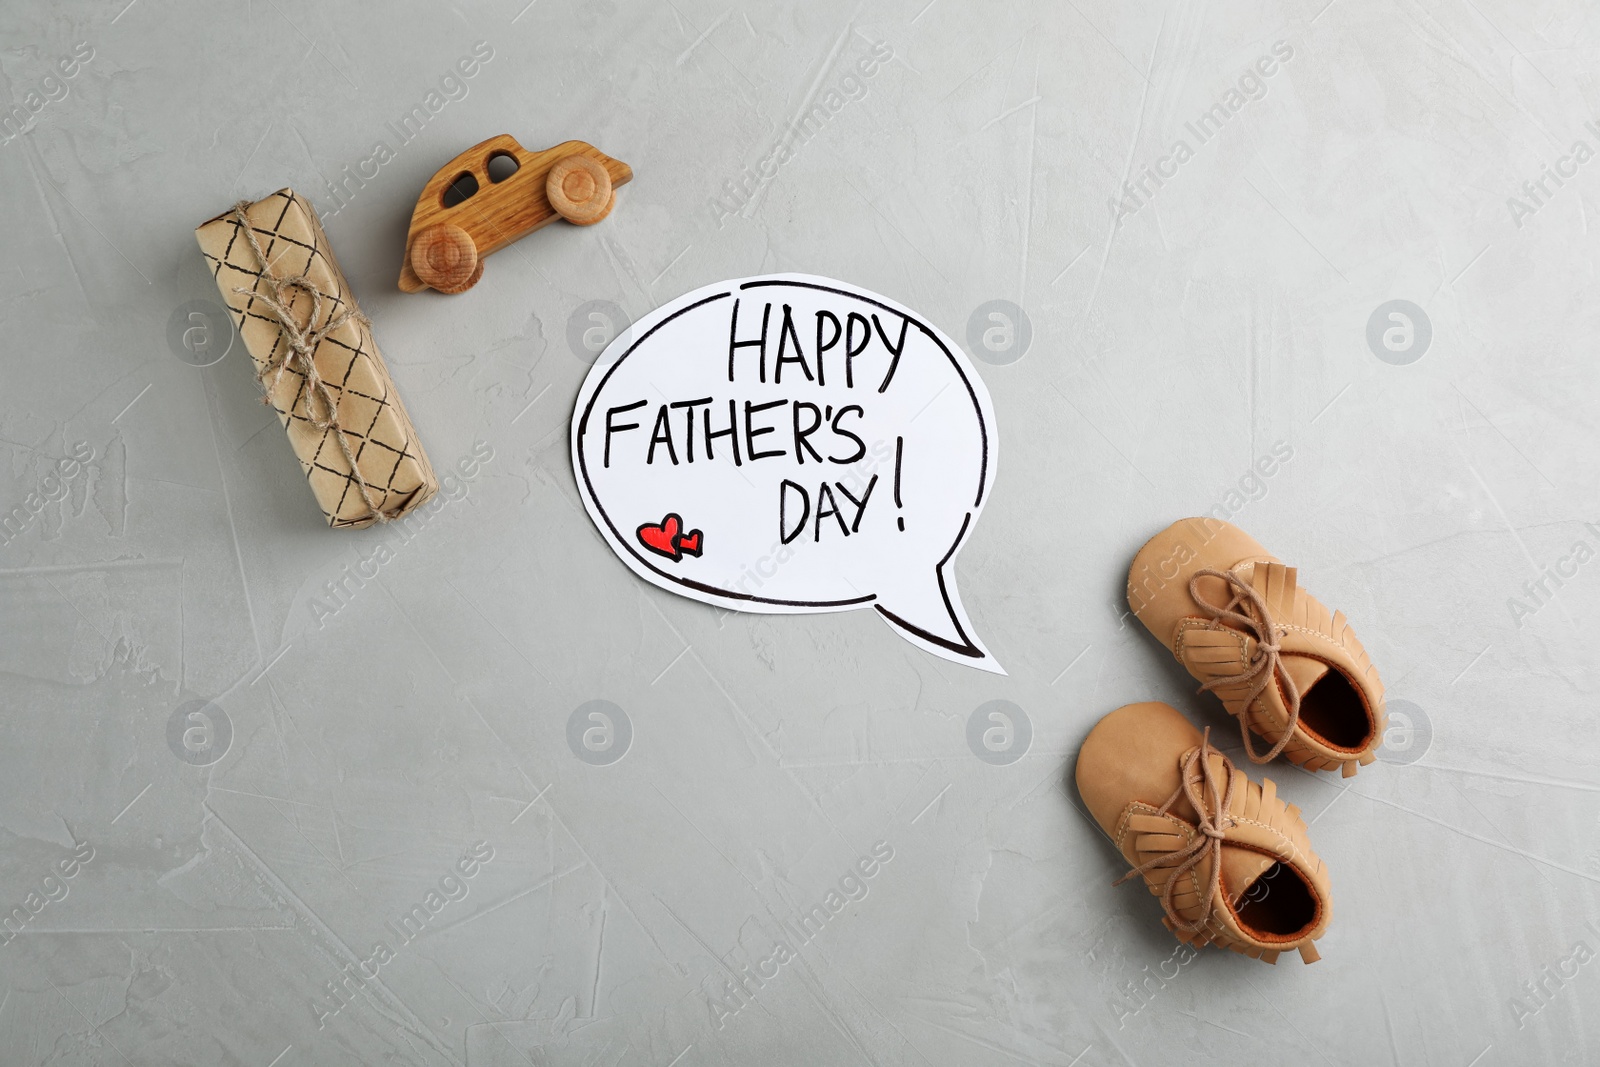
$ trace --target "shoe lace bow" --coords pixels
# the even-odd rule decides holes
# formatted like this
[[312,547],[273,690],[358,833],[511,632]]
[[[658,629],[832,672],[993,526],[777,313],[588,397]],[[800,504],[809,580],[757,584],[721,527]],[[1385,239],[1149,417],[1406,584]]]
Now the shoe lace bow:
[[[1180,796],[1185,797],[1197,814],[1194,835],[1182,849],[1159,855],[1127,872],[1112,885],[1117,885],[1159,867],[1173,867],[1161,895],[1162,906],[1176,928],[1188,933],[1195,933],[1209,922],[1221,882],[1222,845],[1226,840],[1226,830],[1237,824],[1228,812],[1232,805],[1238,778],[1229,759],[1211,747],[1207,727],[1200,745],[1190,750],[1180,760],[1180,785],[1156,812],[1165,815]],[[1208,891],[1202,897],[1200,914],[1194,922],[1185,921],[1174,904],[1173,898],[1181,879],[1207,859],[1211,861]],[[1213,755],[1220,762],[1220,773],[1210,760]],[[1219,776],[1227,779],[1225,789],[1219,781]]]
[[[1238,716],[1244,749],[1251,762],[1263,764],[1277,757],[1291,740],[1300,718],[1301,696],[1282,659],[1281,639],[1288,629],[1277,624],[1261,593],[1234,572],[1206,568],[1195,572],[1189,583],[1190,597],[1212,620],[1241,631],[1255,640],[1256,648],[1247,667],[1238,674],[1215,679],[1202,685],[1198,691],[1203,692],[1247,682],[1251,687]],[[1254,747],[1245,712],[1275,677],[1280,681],[1288,714],[1288,723],[1281,738],[1267,753],[1258,755]],[[1199,586],[1200,577],[1214,577],[1225,581],[1231,593],[1231,600],[1220,606],[1202,597]]]

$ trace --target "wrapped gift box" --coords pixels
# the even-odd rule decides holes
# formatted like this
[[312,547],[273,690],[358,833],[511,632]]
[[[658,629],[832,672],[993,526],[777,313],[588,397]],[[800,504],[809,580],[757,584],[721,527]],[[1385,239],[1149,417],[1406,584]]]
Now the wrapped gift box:
[[240,204],[197,227],[196,237],[265,389],[265,401],[275,408],[329,526],[358,528],[399,518],[434,497],[439,484],[372,336],[371,325],[360,312],[311,204],[287,188],[258,201]]

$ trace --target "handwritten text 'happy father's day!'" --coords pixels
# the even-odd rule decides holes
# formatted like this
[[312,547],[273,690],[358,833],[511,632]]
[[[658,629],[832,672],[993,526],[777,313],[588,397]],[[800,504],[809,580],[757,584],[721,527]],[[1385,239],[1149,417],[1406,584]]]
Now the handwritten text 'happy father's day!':
[[[866,410],[861,403],[832,404],[795,398],[755,401],[733,397],[704,396],[653,403],[645,398],[605,409],[603,467],[611,467],[614,455],[651,466],[715,462],[720,448],[738,466],[782,458],[804,467],[808,462],[820,466],[815,485],[780,479],[774,511],[781,543],[787,544],[804,535],[819,543],[826,536],[856,534],[881,478],[875,473],[856,496],[847,482],[830,479],[827,465],[850,466],[868,454],[868,444],[857,431]],[[800,320],[791,305],[735,299],[730,310],[727,352],[727,379],[731,386],[748,380],[794,387],[802,378],[821,390],[829,387],[829,375],[867,402],[890,387],[906,344],[909,320],[898,315],[817,310]],[[881,378],[857,372],[856,362],[876,346],[888,369]],[[904,438],[895,439],[895,506],[899,506],[899,471],[904,451]]]

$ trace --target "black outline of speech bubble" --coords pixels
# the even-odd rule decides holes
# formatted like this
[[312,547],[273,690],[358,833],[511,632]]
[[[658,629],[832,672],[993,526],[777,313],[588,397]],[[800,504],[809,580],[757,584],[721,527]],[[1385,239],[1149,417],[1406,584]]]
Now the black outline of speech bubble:
[[[989,460],[989,436],[981,403],[965,371],[936,332],[914,315],[854,292],[812,283],[778,278],[742,282],[738,290],[772,286],[791,286],[815,289],[870,304],[907,319],[932,341],[945,356],[967,390],[979,424],[982,459],[979,482],[973,506],[965,514],[957,535],[934,569],[945,611],[964,644],[956,643],[923,630],[874,602],[874,609],[898,627],[930,643],[960,655],[981,659],[985,655],[964,631],[948,593],[944,569],[962,543],[976,509],[981,506],[986,489]],[[670,314],[641,335],[612,363],[594,389],[580,417],[577,431],[579,472],[591,502],[612,533],[614,544],[623,546],[645,569],[672,583],[720,598],[789,607],[850,608],[878,600],[878,593],[842,600],[812,601],[777,599],[724,589],[664,571],[633,548],[610,517],[589,476],[584,438],[595,402],[604,391],[612,374],[657,330],[686,313],[734,294],[731,289],[703,298]],[[886,380],[880,392],[890,383]]]

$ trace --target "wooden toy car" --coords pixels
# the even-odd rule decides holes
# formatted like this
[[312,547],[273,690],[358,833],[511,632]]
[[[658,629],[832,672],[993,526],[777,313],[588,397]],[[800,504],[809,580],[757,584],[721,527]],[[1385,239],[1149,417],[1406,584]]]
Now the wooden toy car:
[[539,152],[528,152],[510,135],[498,135],[458,155],[428,180],[413,212],[399,284],[406,293],[430,287],[444,293],[459,293],[473,286],[482,275],[484,257],[561,217],[583,226],[604,220],[615,204],[615,188],[631,180],[632,168],[582,141],[572,140]]

